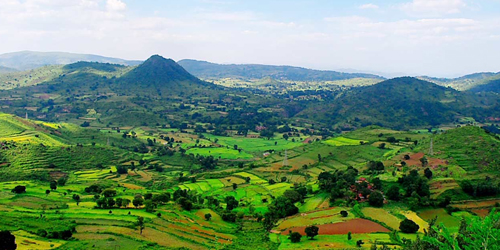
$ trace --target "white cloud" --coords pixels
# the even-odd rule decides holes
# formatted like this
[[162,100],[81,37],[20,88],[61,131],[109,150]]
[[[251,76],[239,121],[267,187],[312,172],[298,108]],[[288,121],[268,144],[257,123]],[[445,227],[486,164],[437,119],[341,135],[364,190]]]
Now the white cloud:
[[364,4],[359,7],[361,9],[379,9],[379,6],[371,3],[367,4]]
[[108,10],[113,11],[121,11],[126,9],[126,4],[120,0],[107,0],[106,6]]
[[401,5],[401,9],[405,11],[410,14],[416,15],[435,16],[460,13],[463,9],[467,7],[467,4],[462,0],[413,0],[413,1]]

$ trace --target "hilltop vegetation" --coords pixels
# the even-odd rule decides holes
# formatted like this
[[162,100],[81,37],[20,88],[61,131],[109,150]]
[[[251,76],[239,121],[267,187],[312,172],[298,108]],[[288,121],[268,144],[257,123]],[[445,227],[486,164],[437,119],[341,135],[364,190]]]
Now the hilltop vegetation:
[[476,86],[470,89],[471,92],[489,92],[500,93],[500,79],[495,79],[497,80],[492,80],[482,85]]
[[460,117],[472,117],[478,120],[486,120],[485,113],[492,112],[497,105],[496,101],[489,103],[471,95],[414,78],[394,78],[372,86],[354,89],[343,94],[327,105],[315,105],[301,112],[298,116],[327,123],[340,124],[344,122],[345,126],[356,127],[374,124],[382,126],[401,129],[420,126],[436,126],[442,124],[448,124],[458,121]]
[[456,78],[451,79],[445,78],[422,77],[417,77],[420,79],[432,82],[442,86],[451,87],[455,89],[463,91],[475,88],[475,87],[480,86],[486,84],[490,81],[500,78],[500,72],[496,73],[490,72],[483,72],[481,73],[476,73]]

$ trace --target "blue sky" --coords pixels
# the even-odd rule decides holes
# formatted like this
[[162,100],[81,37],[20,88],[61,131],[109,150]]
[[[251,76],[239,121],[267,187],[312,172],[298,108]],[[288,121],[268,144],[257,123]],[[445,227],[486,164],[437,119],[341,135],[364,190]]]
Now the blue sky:
[[291,65],[322,69],[394,73],[401,75],[457,76],[480,71],[500,71],[498,60],[500,53],[500,0],[392,0],[386,1],[366,0],[335,1],[331,0],[178,0],[0,0],[0,54],[20,50],[59,51],[98,54],[129,59],[145,59],[154,53],[177,60],[188,58],[223,63],[249,63]]

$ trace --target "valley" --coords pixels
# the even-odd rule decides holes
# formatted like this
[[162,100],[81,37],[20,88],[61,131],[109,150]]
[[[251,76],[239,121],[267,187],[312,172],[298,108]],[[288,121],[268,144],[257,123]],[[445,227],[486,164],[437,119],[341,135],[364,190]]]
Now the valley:
[[[256,66],[243,77],[239,66],[229,67],[230,73],[215,71],[188,71],[174,61],[155,55],[137,66],[90,62],[79,62],[0,74],[0,201],[1,229],[11,232],[16,238],[17,249],[371,249],[438,249],[426,240],[443,232],[464,232],[468,226],[481,225],[497,215],[493,212],[500,202],[500,139],[498,134],[500,97],[493,87],[498,81],[490,81],[481,91],[457,89],[410,77],[403,77],[386,80],[372,75],[349,75],[293,68],[274,68],[272,73]],[[296,72],[295,78],[279,70]]]

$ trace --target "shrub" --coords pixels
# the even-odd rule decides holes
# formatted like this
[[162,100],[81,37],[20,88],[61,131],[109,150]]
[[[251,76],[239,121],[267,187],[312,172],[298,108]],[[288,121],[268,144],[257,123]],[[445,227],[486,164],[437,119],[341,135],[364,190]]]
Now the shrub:
[[13,190],[12,188],[12,192],[17,194],[26,193],[26,186],[23,186],[20,185],[16,186]]
[[404,219],[406,220],[401,221],[399,229],[404,233],[416,233],[419,229],[420,227],[413,221],[408,219]]
[[288,238],[290,239],[292,243],[296,243],[300,242],[300,241],[302,237],[303,236],[299,233],[297,232],[294,232],[290,233]]

